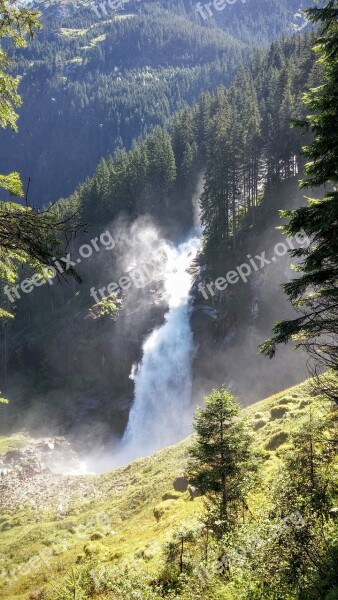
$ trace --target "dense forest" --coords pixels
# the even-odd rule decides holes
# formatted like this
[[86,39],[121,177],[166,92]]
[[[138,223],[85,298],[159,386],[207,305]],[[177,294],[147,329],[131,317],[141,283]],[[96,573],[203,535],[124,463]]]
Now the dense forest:
[[236,3],[207,21],[196,16],[195,5],[189,2],[132,2],[108,19],[98,19],[91,7],[70,3],[41,3],[43,28],[27,48],[14,50],[14,71],[22,77],[20,89],[25,101],[20,111],[19,132],[15,136],[8,130],[3,132],[0,145],[4,172],[19,170],[25,180],[31,178],[31,201],[40,206],[72,193],[76,185],[92,174],[101,157],[107,157],[120,148],[130,148],[134,140],[151,131],[155,126],[162,125],[177,111],[196,102],[202,92],[215,90],[217,86],[230,84],[239,65],[248,61],[254,47],[265,45],[282,33],[303,21],[295,16],[299,7],[297,2],[263,1],[246,7]]

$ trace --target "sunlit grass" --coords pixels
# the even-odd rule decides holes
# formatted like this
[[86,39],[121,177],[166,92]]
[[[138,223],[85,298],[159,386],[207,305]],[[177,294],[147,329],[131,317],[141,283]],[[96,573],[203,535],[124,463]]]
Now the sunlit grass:
[[[62,519],[56,521],[57,509],[57,499],[53,510],[44,511],[42,499],[40,510],[26,507],[15,513],[7,510],[0,517],[0,526],[5,523],[0,539],[0,554],[4,557],[0,569],[10,570],[49,550],[54,553],[48,556],[48,565],[41,558],[21,577],[9,584],[0,578],[0,597],[15,600],[27,598],[28,593],[61,580],[71,567],[81,563],[90,557],[107,565],[119,563],[128,564],[132,561],[140,561],[148,573],[156,573],[162,561],[162,546],[173,530],[183,524],[194,521],[203,510],[203,500],[199,498],[191,501],[188,492],[174,493],[173,481],[185,471],[190,438],[150,457],[139,460],[126,467],[94,478],[97,496],[89,499],[79,497],[66,511]],[[305,382],[244,409],[243,413],[254,427],[258,421],[263,423],[254,433],[254,444],[262,451],[263,461],[260,470],[260,482],[248,500],[252,514],[258,513],[266,497],[265,490],[271,485],[277,473],[282,454],[288,443],[289,435],[301,427],[309,412],[309,408],[321,410],[323,401],[313,396],[309,383]],[[25,442],[24,434],[20,433],[0,440],[0,455],[10,449],[22,447]],[[275,449],[276,435],[286,434],[281,436]],[[163,500],[165,493],[175,497]],[[288,410],[279,411],[282,406]]]

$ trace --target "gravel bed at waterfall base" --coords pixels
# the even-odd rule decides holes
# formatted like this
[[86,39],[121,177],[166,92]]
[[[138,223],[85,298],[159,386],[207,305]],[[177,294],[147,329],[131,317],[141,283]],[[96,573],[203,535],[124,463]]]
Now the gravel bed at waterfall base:
[[88,502],[94,498],[99,498],[104,496],[95,484],[96,475],[83,475],[83,465],[65,438],[61,437],[33,439],[27,436],[27,444],[17,449],[11,449],[0,456],[0,511],[29,507],[40,511],[55,510],[55,519],[61,518],[71,505]]

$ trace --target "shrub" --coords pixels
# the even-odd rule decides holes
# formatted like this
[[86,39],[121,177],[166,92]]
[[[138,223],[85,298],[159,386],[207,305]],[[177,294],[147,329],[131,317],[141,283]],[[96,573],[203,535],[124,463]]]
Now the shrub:
[[104,552],[104,546],[101,544],[93,543],[89,543],[84,546],[84,552],[86,555],[87,556],[91,556],[100,554],[103,550]]
[[288,411],[288,407],[283,405],[280,405],[282,406],[272,408],[270,412],[271,412],[271,419],[273,420],[282,418]]
[[175,503],[175,501],[173,500],[165,500],[153,509],[153,514],[157,521],[159,521],[163,515],[171,509]]
[[90,537],[91,540],[94,541],[102,539],[104,537],[102,533],[98,532],[94,532]]
[[269,442],[265,445],[265,449],[268,450],[274,450],[287,441],[288,437],[289,437],[287,433],[281,431],[275,434],[270,438]]
[[285,405],[293,402],[293,399],[294,395],[289,396],[291,397],[285,397],[281,399],[278,403],[278,405]]
[[154,517],[155,517],[157,521],[159,521],[163,515],[165,511],[164,511],[163,507],[155,507],[153,510]]
[[12,528],[13,526],[11,522],[9,521],[5,521],[1,524],[0,529],[0,531],[3,532],[4,532]]

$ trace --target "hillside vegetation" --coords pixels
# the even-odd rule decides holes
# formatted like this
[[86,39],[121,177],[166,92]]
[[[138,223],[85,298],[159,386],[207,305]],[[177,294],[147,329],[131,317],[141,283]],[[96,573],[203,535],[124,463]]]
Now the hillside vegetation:
[[[0,186],[6,194],[0,205],[0,333],[3,358],[0,373],[0,598],[19,600],[338,600],[338,483],[337,478],[338,330],[337,307],[338,257],[338,137],[338,13],[337,0],[325,0],[304,12],[316,29],[276,40],[275,36],[293,26],[298,0],[260,0],[248,7],[249,21],[245,19],[246,2],[233,1],[232,25],[225,27],[222,18],[202,24],[192,14],[190,0],[129,2],[128,12],[95,22],[84,2],[45,0],[42,19],[47,28],[28,46],[28,39],[41,30],[38,14],[12,0],[0,0],[0,127],[15,130],[21,101],[19,83],[32,93],[18,153],[28,168],[29,138],[36,149],[34,161],[47,197],[85,172],[87,178],[70,197],[40,211],[31,199],[31,177],[25,192],[18,171],[0,175]],[[305,378],[289,342],[307,358],[306,367],[313,378],[248,407],[250,403]],[[281,343],[285,348],[271,368],[259,366],[258,351],[273,359]],[[277,212],[287,223],[280,228],[288,235],[284,243],[276,243]],[[156,271],[140,278],[137,266],[151,263]],[[11,169],[10,136],[5,140],[7,168]],[[190,434],[189,438],[146,457],[152,451]],[[272,39],[269,50],[253,50],[256,35],[261,46]],[[91,179],[88,174],[98,154],[103,156]],[[121,468],[125,456],[145,457]],[[80,234],[98,235],[88,244],[81,244]],[[271,338],[262,343],[262,338],[277,317]],[[302,188],[314,191],[316,198],[300,197]],[[284,308],[279,287],[281,281],[289,304]],[[118,272],[130,275],[107,284]],[[294,260],[292,280],[287,256]],[[22,202],[6,202],[7,194]]]
[[[5,428],[26,419],[27,414],[39,427],[53,421],[55,431],[77,429],[80,413],[82,426],[90,426],[95,418],[105,431],[107,423],[117,436],[124,430],[133,394],[133,386],[129,377],[132,364],[139,361],[142,341],[149,330],[149,322],[160,323],[163,314],[153,320],[158,303],[151,284],[142,294],[119,292],[124,306],[116,323],[109,318],[94,320],[84,318],[93,302],[90,287],[99,288],[111,281],[117,281],[131,265],[121,258],[137,240],[137,233],[145,221],[149,227],[155,226],[160,237],[168,238],[175,244],[183,240],[193,226],[192,196],[198,197],[204,183],[200,204],[204,228],[204,253],[196,279],[215,279],[228,268],[245,261],[246,247],[255,254],[269,249],[265,238],[270,232],[273,246],[279,210],[302,200],[294,184],[302,169],[300,133],[289,126],[289,117],[300,118],[305,111],[300,98],[304,90],[322,80],[311,49],[313,38],[310,34],[274,42],[267,52],[258,53],[249,67],[240,69],[231,87],[204,94],[197,104],[176,114],[168,131],[161,128],[127,152],[121,150],[114,158],[102,159],[93,176],[80,186],[70,198],[57,205],[61,220],[68,214],[81,210],[80,221],[91,225],[87,236],[78,236],[70,245],[72,260],[77,261],[78,246],[108,229],[116,241],[114,251],[95,254],[77,267],[83,279],[83,284],[44,286],[13,304],[4,296],[3,303],[17,314],[15,322],[7,324],[8,336],[0,341],[8,345],[0,370],[8,381],[7,396],[10,401],[4,416]],[[231,295],[217,294],[211,301],[220,319],[208,328],[212,340],[218,339],[222,349],[230,347],[234,324],[253,325],[251,309],[259,294],[259,285],[244,285],[238,303],[239,285],[231,303]],[[280,316],[268,290],[265,299],[270,311],[275,310],[268,320],[264,317],[264,328],[257,343],[262,343],[270,333],[272,324]],[[278,382],[245,400],[240,389],[238,393],[246,403],[279,390]],[[232,371],[225,360],[219,375],[224,382]],[[130,242],[118,243],[120,225]],[[138,253],[138,265],[148,258],[142,247]],[[205,304],[205,298],[195,289],[196,303]],[[93,416],[91,409],[93,398],[101,408]],[[294,379],[288,367],[289,384],[299,382],[303,375]],[[17,386],[19,372],[26,384]],[[78,160],[84,165],[83,151]],[[282,271],[279,282],[285,281]],[[142,98],[143,89],[137,86]],[[215,384],[214,376],[208,380]]]
[[121,147],[130,148],[134,140],[145,135],[157,125],[163,125],[174,112],[192,104],[202,93],[230,83],[239,65],[250,58],[253,47],[260,48],[284,33],[297,30],[299,1],[279,0],[242,3],[238,2],[205,21],[197,15],[195,2],[130,1],[118,12],[108,9],[99,19],[88,2],[56,2],[36,2],[35,7],[42,11],[43,29],[27,49],[14,51],[14,71],[23,78],[19,89],[25,102],[20,112],[19,134],[15,136],[9,131],[2,134],[0,146],[4,171],[19,170],[24,179],[32,177],[31,198],[35,205],[42,205],[71,193],[79,183],[92,174],[99,160],[112,154]]
[[[246,549],[242,558],[242,567],[238,559],[238,546],[256,545],[260,535],[270,527],[272,536],[279,536],[278,528],[287,529],[289,513],[278,519],[272,510],[274,489],[280,476],[285,455],[292,446],[294,436],[309,429],[309,422],[316,423],[325,439],[330,439],[334,425],[329,403],[317,394],[313,381],[308,381],[242,410],[252,428],[254,445],[261,455],[258,480],[248,499],[248,509],[243,521],[238,527],[238,541],[231,540],[223,549],[229,555],[234,577],[215,575],[213,570],[217,560],[217,548],[210,546],[208,563],[203,562],[204,545],[196,541],[196,548],[185,550],[183,574],[178,577],[179,583],[170,591],[165,584],[165,546],[175,532],[197,529],[204,511],[204,499],[199,497],[191,500],[189,491],[176,492],[172,483],[186,471],[190,439],[112,472],[99,476],[64,477],[52,476],[48,489],[41,494],[21,496],[21,505],[16,506],[15,494],[3,494],[11,475],[1,478],[1,552],[2,558],[1,597],[10,599],[75,598],[198,598],[298,598],[297,593],[283,596],[271,595],[250,596],[251,583],[247,578]],[[1,456],[9,449],[24,445],[25,437],[21,435],[1,439]],[[337,474],[337,463],[330,465],[330,487]],[[324,527],[333,533],[332,511]],[[33,484],[29,478],[21,482],[21,489]],[[294,508],[301,525],[304,516]]]

